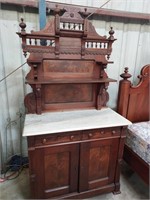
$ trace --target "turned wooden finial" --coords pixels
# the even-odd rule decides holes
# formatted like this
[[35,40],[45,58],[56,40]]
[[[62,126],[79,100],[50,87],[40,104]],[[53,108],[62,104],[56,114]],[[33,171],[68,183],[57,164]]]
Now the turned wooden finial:
[[84,12],[83,13],[84,17],[86,17],[91,13],[87,12],[87,8],[84,8]]
[[110,40],[114,40],[114,36],[113,36],[115,32],[114,33],[113,27],[110,27],[109,36],[110,34],[109,38]]
[[84,11],[82,12],[79,11],[79,13],[81,13],[83,18],[88,18],[93,14],[89,12],[88,13],[87,8],[84,8]]
[[24,20],[25,19],[21,18],[21,22],[19,24],[20,27],[22,32],[25,32],[26,24],[25,25]]
[[60,9],[57,3],[56,6],[56,7],[54,11],[55,15],[58,14],[59,16],[60,12]]
[[128,67],[125,67],[124,73],[120,75],[124,80],[126,80],[131,77],[131,74],[128,73]]

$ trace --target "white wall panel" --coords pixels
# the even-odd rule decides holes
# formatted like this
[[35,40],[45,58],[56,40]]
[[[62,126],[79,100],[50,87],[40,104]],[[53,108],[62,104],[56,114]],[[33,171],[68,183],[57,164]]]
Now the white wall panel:
[[[8,158],[12,155],[21,153],[26,154],[27,152],[26,143],[26,139],[22,137],[22,123],[19,122],[23,120],[19,118],[18,113],[24,113],[24,95],[29,92],[30,88],[25,86],[25,76],[29,68],[26,64],[6,79],[0,83],[0,92],[1,96],[0,101],[0,130],[1,134],[0,139],[1,147],[0,145],[0,150],[2,153],[2,162],[5,162],[7,158]],[[20,31],[19,22],[21,17],[24,17],[27,21],[28,26],[27,27],[27,32],[38,28],[38,19],[37,15],[30,13],[21,13],[16,11],[0,10],[0,80],[9,74],[26,61],[23,55],[21,47],[21,43],[20,39],[16,33],[16,32]]]
[[[92,21],[93,24],[100,35],[108,35],[111,25],[115,31],[114,37],[118,39],[113,43],[113,51],[110,60],[114,61],[114,64],[109,64],[107,70],[109,77],[116,79],[117,83],[110,83],[109,88],[110,99],[108,105],[112,108],[116,108],[116,104],[118,91],[118,83],[120,79],[120,74],[124,72],[124,67],[129,67],[129,72],[134,76],[130,79],[137,83],[138,81],[137,76],[142,66],[150,63],[150,23],[144,24],[139,21],[133,20],[121,19],[102,16],[95,16]],[[26,150],[26,140],[25,138],[21,140],[21,133],[22,125],[18,119],[16,123],[14,123],[6,129],[8,123],[7,119],[14,120],[18,118],[17,112],[24,112],[24,102],[23,104],[24,95],[32,89],[25,85],[25,77],[30,68],[26,65],[2,82],[0,82],[0,145],[1,143],[0,150],[2,153],[4,162],[6,158],[6,138],[7,140],[7,157],[13,154],[20,152],[20,145],[22,145],[23,154]],[[32,30],[39,30],[38,14],[32,13],[28,13],[23,8],[24,12],[19,12],[11,10],[0,10],[0,80],[5,76],[25,62],[26,60],[23,55],[21,47],[21,41],[16,32],[20,31],[19,23],[22,16],[25,20],[27,27],[26,29],[28,33]],[[150,9],[150,4],[149,0],[113,0],[103,7],[105,8],[116,9],[120,10],[142,12],[148,13]],[[55,2],[79,4],[85,6],[90,6],[99,7],[107,1],[103,0],[92,0],[94,1],[87,0],[79,1],[65,0],[63,1],[55,1]]]
[[[105,5],[102,7],[105,8],[119,10],[135,12],[148,13],[149,13],[150,9],[150,1],[148,0],[111,0],[106,4],[105,3],[109,0],[52,0],[53,1],[51,2],[63,3],[79,5],[84,6],[94,7],[98,7],[100,8],[104,3]],[[51,0],[46,0],[47,2]]]

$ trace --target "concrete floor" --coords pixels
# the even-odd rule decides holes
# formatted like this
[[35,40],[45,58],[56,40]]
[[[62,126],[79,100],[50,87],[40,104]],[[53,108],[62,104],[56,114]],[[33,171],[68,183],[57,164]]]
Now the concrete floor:
[[[121,168],[121,177],[120,181],[121,185],[121,194],[115,195],[112,194],[112,193],[100,195],[89,199],[106,200],[118,200],[145,199],[149,199],[149,188],[135,173],[134,174],[124,162]],[[0,198],[1,200],[5,200],[20,199],[18,200],[25,199],[30,199],[30,195],[29,182],[28,168],[25,168],[18,177],[12,180],[8,180],[2,183],[0,183]]]

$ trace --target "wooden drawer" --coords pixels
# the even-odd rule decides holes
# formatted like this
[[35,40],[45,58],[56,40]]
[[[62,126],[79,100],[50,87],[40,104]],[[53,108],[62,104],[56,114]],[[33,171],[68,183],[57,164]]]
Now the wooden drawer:
[[80,141],[82,137],[81,134],[81,132],[77,131],[76,132],[60,133],[56,134],[58,133],[52,134],[39,136],[35,136],[35,146],[44,145],[54,144],[59,143],[72,142],[76,141]]
[[115,127],[114,128],[110,128],[98,129],[83,131],[83,132],[82,140],[88,140],[93,139],[104,138],[111,137],[120,136],[120,128],[116,127],[118,128]]

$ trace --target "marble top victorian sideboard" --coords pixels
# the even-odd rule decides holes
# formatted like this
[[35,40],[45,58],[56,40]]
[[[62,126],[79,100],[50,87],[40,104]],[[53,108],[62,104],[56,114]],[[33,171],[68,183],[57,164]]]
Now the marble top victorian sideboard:
[[82,12],[73,8],[60,10],[57,5],[53,16],[44,29],[36,32],[26,33],[26,25],[22,18],[20,24],[21,32],[17,33],[22,39],[22,48],[25,56],[29,54],[27,62],[31,68],[26,77],[26,83],[31,86],[32,92],[25,96],[25,106],[27,112],[24,127],[24,131],[23,135],[27,137],[29,158],[30,180],[32,198],[38,199],[51,198],[61,199],[72,198],[85,198],[107,192],[120,193],[120,187],[119,181],[120,173],[119,168],[123,150],[126,126],[131,123],[106,106],[109,99],[109,95],[107,89],[110,82],[115,82],[115,80],[109,78],[105,70],[108,63],[112,63],[109,59],[112,49],[112,45],[115,40],[113,28],[109,30],[109,37],[98,35],[92,23],[86,18],[89,14],[86,9]]

